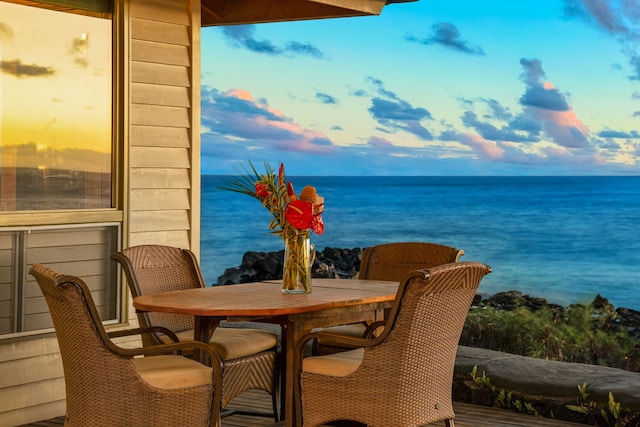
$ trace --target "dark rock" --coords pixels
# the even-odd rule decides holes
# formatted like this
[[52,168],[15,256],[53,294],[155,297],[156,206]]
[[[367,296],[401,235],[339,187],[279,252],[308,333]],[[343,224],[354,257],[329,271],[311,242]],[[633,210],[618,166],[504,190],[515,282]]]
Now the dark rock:
[[313,277],[339,278],[348,279],[354,278],[359,273],[362,252],[360,248],[348,249],[340,249],[327,247],[322,251],[317,254],[313,269]]
[[[217,285],[224,285],[238,283],[244,283],[265,280],[273,280],[282,278],[284,250],[274,252],[246,252],[243,257],[241,265],[237,267],[227,268],[222,275],[218,277]],[[312,269],[312,278],[333,278],[350,279],[356,276],[360,268],[361,248],[347,249],[326,248],[317,253]]]
[[524,307],[530,309],[531,311],[535,311],[544,307],[550,307],[551,305],[544,299],[521,294],[523,292],[511,290],[511,291],[500,292],[483,300],[484,305],[489,306],[508,311],[514,310],[519,307]]
[[237,283],[244,283],[256,281],[278,279],[282,278],[282,269],[284,250],[274,252],[246,252],[243,256],[241,266],[226,269],[222,275],[218,277],[217,285],[225,285]]
[[477,307],[481,305],[482,303],[482,295],[478,294],[476,294],[472,302],[472,307]]
[[631,309],[621,307],[621,308],[616,309],[616,317],[615,321],[620,327],[625,329],[630,335],[640,340],[640,311],[636,311]]
[[606,298],[603,297],[599,294],[597,294],[593,301],[590,304],[592,308],[600,310],[608,310],[613,307]]

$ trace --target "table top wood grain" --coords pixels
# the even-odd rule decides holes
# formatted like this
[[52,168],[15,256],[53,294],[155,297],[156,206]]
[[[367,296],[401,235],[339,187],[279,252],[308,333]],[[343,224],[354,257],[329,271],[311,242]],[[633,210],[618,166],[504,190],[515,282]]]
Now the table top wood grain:
[[174,291],[136,297],[133,302],[135,308],[142,311],[169,312],[202,316],[225,317],[262,316],[279,316],[343,307],[389,301],[394,299],[398,286],[397,282],[349,279],[313,279],[312,292],[307,294],[284,294],[281,290],[281,281],[269,281]]

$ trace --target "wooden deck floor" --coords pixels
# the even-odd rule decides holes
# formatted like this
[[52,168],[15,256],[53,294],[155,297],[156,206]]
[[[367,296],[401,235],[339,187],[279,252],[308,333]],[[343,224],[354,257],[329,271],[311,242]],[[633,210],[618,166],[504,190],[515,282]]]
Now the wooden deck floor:
[[[454,402],[454,407],[456,414],[456,427],[578,427],[583,425],[517,413],[513,411]],[[240,410],[258,411],[268,413],[271,409],[270,397],[266,393],[258,391],[249,391],[235,399],[229,407]],[[222,419],[222,427],[246,427],[277,426],[283,424],[275,424],[271,418],[246,415],[236,413]],[[29,424],[21,427],[59,427],[63,425],[64,417],[60,417],[53,419]],[[429,425],[435,427],[444,427],[444,422]]]

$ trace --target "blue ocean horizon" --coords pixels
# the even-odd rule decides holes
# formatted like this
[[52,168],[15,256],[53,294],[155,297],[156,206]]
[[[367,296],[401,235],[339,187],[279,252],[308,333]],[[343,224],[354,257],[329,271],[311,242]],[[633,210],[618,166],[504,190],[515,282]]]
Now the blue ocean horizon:
[[[306,185],[313,185],[325,200],[325,234],[312,236],[312,241],[320,251],[326,247],[353,249],[395,241],[428,241],[456,247],[466,252],[461,260],[480,261],[490,265],[494,271],[482,281],[479,293],[491,295],[501,291],[515,290],[559,304],[588,303],[599,293],[616,306],[640,310],[640,176],[601,176],[467,177],[405,176],[383,177],[357,176],[288,177],[298,192]],[[201,264],[207,285],[213,285],[226,268],[239,266],[246,251],[276,251],[283,248],[282,240],[268,233],[269,213],[257,200],[245,195],[218,189],[229,176],[202,175]]]

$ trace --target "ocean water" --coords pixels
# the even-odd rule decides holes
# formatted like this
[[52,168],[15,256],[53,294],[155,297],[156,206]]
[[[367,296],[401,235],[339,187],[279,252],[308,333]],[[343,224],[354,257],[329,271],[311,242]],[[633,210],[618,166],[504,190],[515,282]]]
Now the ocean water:
[[[488,295],[501,291],[516,290],[560,304],[588,303],[599,293],[616,306],[640,310],[640,177],[288,177],[298,192],[306,185],[313,185],[325,199],[325,234],[312,236],[312,241],[320,251],[325,247],[354,248],[395,241],[428,241],[456,247],[466,251],[461,260],[481,261],[490,265],[494,271],[482,281],[479,292]],[[275,251],[283,248],[282,240],[268,234],[269,213],[258,201],[248,196],[218,189],[226,177],[207,175],[202,177],[201,265],[207,284],[214,284],[226,268],[239,266],[245,251]]]

